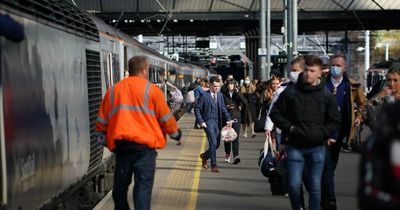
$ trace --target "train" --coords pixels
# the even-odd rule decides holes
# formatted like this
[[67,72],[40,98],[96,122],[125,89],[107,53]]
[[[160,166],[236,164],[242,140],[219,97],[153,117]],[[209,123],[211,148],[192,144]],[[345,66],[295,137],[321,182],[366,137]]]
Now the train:
[[96,200],[105,194],[112,187],[113,155],[96,140],[95,123],[101,101],[107,89],[123,78],[129,58],[138,55],[147,55],[151,64],[149,80],[156,84],[166,92],[166,80],[180,88],[188,87],[199,78],[208,78],[213,74],[204,68],[171,60],[142,44],[96,17],[83,11],[65,0],[1,0],[0,5],[0,13],[9,15],[12,19],[21,24],[25,33],[25,39],[18,43],[11,42],[4,37],[0,37],[1,52],[0,115],[0,145],[1,169],[0,210],[57,209],[90,209]]

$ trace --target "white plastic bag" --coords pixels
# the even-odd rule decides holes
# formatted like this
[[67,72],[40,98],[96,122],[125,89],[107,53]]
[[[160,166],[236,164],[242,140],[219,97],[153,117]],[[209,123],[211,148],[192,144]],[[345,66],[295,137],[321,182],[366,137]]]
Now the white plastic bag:
[[232,127],[233,126],[225,126],[222,128],[221,135],[221,139],[226,142],[234,141],[237,137],[237,133],[235,131]]

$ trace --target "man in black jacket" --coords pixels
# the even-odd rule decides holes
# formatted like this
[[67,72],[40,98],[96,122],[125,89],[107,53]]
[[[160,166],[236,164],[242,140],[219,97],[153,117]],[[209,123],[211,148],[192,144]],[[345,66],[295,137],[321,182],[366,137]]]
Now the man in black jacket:
[[305,57],[305,64],[303,73],[299,75],[298,83],[285,89],[280,96],[271,111],[270,116],[275,125],[288,135],[287,145],[287,160],[289,196],[291,201],[292,209],[297,210],[301,209],[300,200],[300,190],[303,172],[305,170],[309,193],[309,206],[310,210],[316,210],[320,208],[321,194],[321,179],[325,157],[325,144],[330,144],[336,140],[329,137],[339,128],[341,121],[340,115],[335,97],[329,90],[325,88],[325,81],[320,79],[322,74],[322,62],[317,56],[309,55]]

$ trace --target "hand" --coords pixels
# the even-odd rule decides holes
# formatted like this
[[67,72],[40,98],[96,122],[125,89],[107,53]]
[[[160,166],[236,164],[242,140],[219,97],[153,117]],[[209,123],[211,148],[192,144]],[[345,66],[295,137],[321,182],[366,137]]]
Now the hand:
[[227,126],[231,127],[234,122],[234,120],[231,120],[226,122]]
[[336,142],[336,140],[332,138],[329,138],[327,141],[327,145],[329,146],[335,144]]
[[205,122],[204,122],[202,123],[201,123],[200,127],[205,128],[207,128],[207,126]]
[[386,87],[385,86],[384,91],[385,95],[388,96],[392,95],[392,90],[390,88]]
[[178,128],[178,132],[177,130],[178,134],[175,136],[170,136],[171,138],[177,141],[180,141],[182,136],[182,133],[181,129]]
[[279,149],[279,153],[282,154],[284,154],[282,152],[286,150],[286,145],[285,144],[281,144]]
[[265,136],[267,137],[271,137],[271,131],[267,130],[265,130]]
[[361,123],[361,121],[360,117],[356,117],[355,120],[354,124],[357,128]]

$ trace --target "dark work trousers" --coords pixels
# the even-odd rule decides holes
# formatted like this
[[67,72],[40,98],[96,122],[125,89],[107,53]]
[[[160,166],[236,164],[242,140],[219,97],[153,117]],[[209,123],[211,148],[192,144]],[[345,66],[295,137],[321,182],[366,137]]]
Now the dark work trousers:
[[234,141],[230,142],[224,142],[225,153],[228,154],[232,153],[231,152],[231,146],[232,148],[234,157],[238,157],[239,155],[239,146],[240,128],[240,119],[238,119],[238,122],[232,124],[232,128],[234,129],[237,134],[237,138]]
[[207,127],[204,129],[206,134],[209,145],[208,149],[204,152],[204,157],[206,160],[211,159],[211,164],[212,168],[217,166],[216,155],[216,150],[219,148],[220,144],[220,130],[218,124],[218,120],[214,119],[210,119],[206,121],[206,123]]
[[337,140],[335,144],[328,146],[326,146],[326,157],[325,161],[323,174],[322,178],[321,193],[321,201],[326,203],[331,202],[336,203],[336,199],[334,185],[334,172],[338,163],[339,158],[339,154],[342,146],[342,139],[344,138],[338,138],[341,140]]
[[127,196],[128,188],[132,180],[132,174],[134,174],[134,181],[133,198],[135,210],[151,210],[151,199],[153,183],[154,183],[155,168],[157,152],[153,149],[145,150],[145,151],[116,153],[116,163],[114,177],[113,193],[112,194],[115,206],[115,210],[129,210],[129,206],[127,200]]

